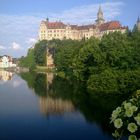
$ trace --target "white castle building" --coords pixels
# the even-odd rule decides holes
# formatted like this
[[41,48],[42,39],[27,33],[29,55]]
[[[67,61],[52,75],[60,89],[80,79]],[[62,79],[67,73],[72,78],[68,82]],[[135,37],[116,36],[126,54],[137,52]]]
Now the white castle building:
[[49,19],[45,19],[47,20],[41,22],[39,30],[39,40],[46,40],[59,39],[61,40],[66,39],[79,40],[84,39],[82,38],[88,39],[93,36],[99,38],[101,38],[104,34],[108,34],[110,32],[119,31],[123,33],[126,31],[127,27],[121,25],[119,21],[113,21],[105,22],[105,20],[103,16],[103,13],[100,5],[97,15],[97,20],[95,20],[95,24],[83,25],[82,26],[76,25],[65,24],[62,22],[61,21],[57,22],[50,22]]

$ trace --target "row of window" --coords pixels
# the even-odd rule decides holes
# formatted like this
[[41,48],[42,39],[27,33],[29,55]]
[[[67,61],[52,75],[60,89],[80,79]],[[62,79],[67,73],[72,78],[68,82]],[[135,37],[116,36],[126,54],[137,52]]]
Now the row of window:
[[[48,33],[53,33],[51,32],[57,33],[55,32],[60,33],[65,33],[65,30],[48,30]],[[46,31],[44,30],[42,30],[41,33],[46,33]],[[66,32],[69,33],[71,33],[71,31]],[[72,33],[76,33],[78,32],[74,32]]]
[[64,30],[48,30],[48,33],[57,32],[61,32],[61,33],[66,31]]
[[57,34],[53,34],[55,35],[49,34],[48,33],[48,37],[52,37],[52,36],[56,37],[57,36],[58,37],[63,35]]
[[[64,34],[63,36],[58,34],[53,34],[55,35],[49,34],[48,37],[62,37],[66,35]],[[42,39],[46,39],[46,36],[45,35],[41,35],[41,36]],[[67,36],[69,37],[69,33]]]
[[41,33],[45,33],[45,31],[41,31]]

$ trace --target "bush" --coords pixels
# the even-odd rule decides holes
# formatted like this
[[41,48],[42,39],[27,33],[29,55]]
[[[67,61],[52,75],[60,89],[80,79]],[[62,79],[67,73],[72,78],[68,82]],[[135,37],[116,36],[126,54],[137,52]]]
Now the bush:
[[130,99],[123,102],[121,106],[117,107],[112,113],[111,118],[111,123],[113,123],[115,128],[115,132],[113,134],[114,137],[120,139],[123,135],[127,136],[129,140],[137,140],[135,139],[140,138],[140,107],[140,90],[139,90],[135,93],[137,94]]

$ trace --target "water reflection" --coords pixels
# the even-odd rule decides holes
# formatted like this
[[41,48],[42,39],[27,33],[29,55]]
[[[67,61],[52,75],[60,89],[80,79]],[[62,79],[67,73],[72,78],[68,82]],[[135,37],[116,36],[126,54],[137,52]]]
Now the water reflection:
[[112,110],[120,104],[124,100],[122,96],[105,96],[91,93],[89,94],[86,90],[84,85],[75,81],[67,80],[62,79],[56,76],[51,73],[40,74],[34,73],[20,73],[21,76],[14,74],[11,80],[0,85],[0,139],[5,140],[40,140],[49,139],[54,140],[58,139],[63,140],[74,140],[78,139],[83,140],[89,139],[87,140],[113,140],[112,133],[112,129],[109,124],[109,120]]
[[47,73],[43,74],[42,73],[36,74],[37,73],[31,74],[27,73],[23,73],[22,75],[21,73],[21,77],[27,81],[29,87],[32,88],[39,97],[39,103],[41,112],[47,116],[50,115],[61,115],[66,112],[73,112],[77,110],[81,112],[84,116],[87,122],[92,123],[90,124],[94,123],[98,124],[104,133],[106,132],[110,134],[111,136],[112,131],[112,127],[110,127],[109,122],[110,115],[113,109],[119,105],[126,97],[121,96],[123,95],[113,96],[106,96],[88,93],[83,85],[78,83],[74,81],[70,81],[62,79],[56,76],[51,73]]
[[[57,81],[55,84],[55,77],[53,73],[49,73],[41,74],[43,73],[33,74],[33,75],[29,77],[28,73],[23,73],[25,74],[21,74],[22,78],[26,79],[30,88],[34,89],[35,93],[39,96],[39,104],[41,112],[47,116],[52,115],[62,115],[64,113],[69,112],[73,112],[75,109],[74,105],[68,96],[67,98],[63,97],[63,94],[68,93],[66,92],[63,93],[63,88],[59,89],[56,88],[57,84]],[[28,80],[27,78],[28,76]]]
[[13,73],[8,71],[2,70],[0,70],[0,80],[3,81],[7,81],[12,79]]
[[54,74],[52,73],[46,73],[46,80],[47,86],[47,90],[49,90],[49,86],[50,87],[52,83],[54,78]]
[[73,112],[75,110],[74,107],[74,106],[71,101],[65,100],[60,99],[62,98],[55,99],[51,97],[43,98],[45,97],[40,97],[39,100],[40,108],[41,112],[47,116],[52,115],[56,115],[54,114],[58,115],[58,114],[60,115],[66,112]]

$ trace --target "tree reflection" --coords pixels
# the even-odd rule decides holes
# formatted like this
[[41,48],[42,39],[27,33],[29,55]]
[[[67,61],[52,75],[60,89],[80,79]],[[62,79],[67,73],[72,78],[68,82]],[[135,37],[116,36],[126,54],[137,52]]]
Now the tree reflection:
[[62,79],[56,76],[51,73],[44,73],[46,74],[40,73],[23,73],[22,72],[21,77],[27,81],[29,87],[35,90],[35,94],[39,96],[39,101],[41,112],[47,116],[50,115],[60,115],[66,112],[72,112],[76,110],[79,110],[84,116],[86,120],[90,123],[96,123],[100,126],[103,131],[111,133],[111,126],[109,125],[109,121],[110,115],[113,109],[117,107],[121,102],[127,98],[128,97],[126,97],[122,95],[107,95],[92,93],[88,93],[85,88],[84,83],[79,83],[76,81],[74,81]]

